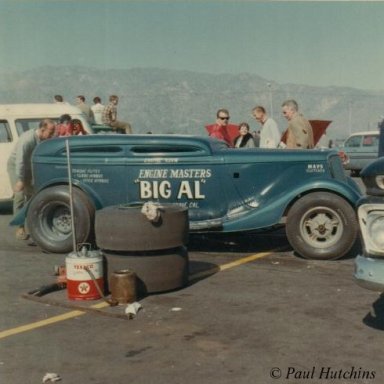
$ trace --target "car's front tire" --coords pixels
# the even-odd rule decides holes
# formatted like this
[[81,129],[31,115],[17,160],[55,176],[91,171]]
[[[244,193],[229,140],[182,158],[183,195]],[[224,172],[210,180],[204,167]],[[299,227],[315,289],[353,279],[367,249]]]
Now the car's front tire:
[[327,192],[315,192],[307,195],[296,201],[289,211],[287,216],[286,231],[287,237],[291,245],[297,253],[303,257],[310,259],[329,260],[339,259],[347,254],[355,243],[358,229],[358,225],[356,215],[350,204],[344,199],[338,195]]
[[[65,253],[73,251],[73,244],[71,220],[69,187],[66,185],[60,185],[45,189],[39,192],[32,200],[29,207],[27,217],[27,226],[33,240],[45,251],[56,253]],[[92,232],[94,219],[95,209],[85,194],[77,188],[73,188],[73,205],[75,220],[76,245],[86,242],[89,238]]]

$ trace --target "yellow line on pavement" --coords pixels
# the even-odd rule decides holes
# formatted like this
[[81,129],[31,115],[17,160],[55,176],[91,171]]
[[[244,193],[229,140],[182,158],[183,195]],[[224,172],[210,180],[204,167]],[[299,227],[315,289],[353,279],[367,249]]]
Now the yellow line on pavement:
[[263,252],[265,253],[260,253],[241,258],[232,262],[213,267],[207,270],[206,270],[190,275],[189,280],[191,281],[205,277],[211,275],[220,271],[223,271],[243,264],[262,258],[266,257],[272,254],[274,252]]
[[223,265],[219,266],[220,271],[222,271],[231,268],[250,262],[258,259],[263,258],[272,254],[272,252],[265,252],[263,253],[262,253],[251,255]]
[[[69,319],[86,314],[86,312],[79,310],[74,310],[61,315],[55,316],[39,321],[14,328],[0,332],[0,339],[17,334],[39,328],[51,324]],[[91,306],[91,308],[102,308],[109,305],[107,303],[103,302]]]
[[[43,320],[28,324],[3,331],[0,331],[0,339],[39,328],[62,321],[66,320],[86,314],[87,312],[79,310],[75,310],[68,312],[61,315],[51,317]],[[266,252],[248,256],[229,263],[228,263],[194,274],[189,277],[189,281],[194,280],[210,275],[219,271],[223,271],[261,258],[266,257],[272,254],[272,252]],[[106,302],[102,302],[89,307],[92,308],[101,308],[109,306]]]

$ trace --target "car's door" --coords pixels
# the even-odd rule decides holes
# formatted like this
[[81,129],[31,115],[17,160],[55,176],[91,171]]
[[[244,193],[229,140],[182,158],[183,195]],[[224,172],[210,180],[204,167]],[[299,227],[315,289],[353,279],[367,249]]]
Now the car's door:
[[224,163],[222,156],[213,155],[208,147],[200,146],[196,143],[176,145],[172,143],[168,144],[165,142],[161,144],[143,144],[131,145],[127,150],[128,197],[131,202],[153,201],[167,203],[174,203],[188,207],[190,219],[198,221],[213,220],[208,226],[220,225],[220,220],[227,213],[227,202],[224,183],[222,183]]
[[[79,137],[75,137],[75,144],[69,139],[71,169],[74,183],[79,184],[92,195],[103,206],[105,206],[128,203],[127,195],[123,176],[126,168],[125,159],[125,148],[123,144],[96,142],[89,142]],[[53,154],[49,154],[45,159],[39,153],[39,156],[34,155],[34,175],[36,184],[38,187],[58,178],[67,178],[67,155],[65,145],[58,153],[52,150]],[[64,137],[52,140],[61,141],[65,141]]]

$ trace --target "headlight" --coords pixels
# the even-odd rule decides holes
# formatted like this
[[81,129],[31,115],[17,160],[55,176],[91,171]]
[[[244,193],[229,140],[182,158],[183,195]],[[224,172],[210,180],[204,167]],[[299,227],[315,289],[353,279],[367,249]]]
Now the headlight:
[[367,253],[379,256],[384,256],[384,204],[367,204],[359,207],[358,212],[359,219],[361,231],[365,247]]
[[379,188],[383,190],[384,190],[384,175],[380,175],[376,176],[375,180],[378,187]]

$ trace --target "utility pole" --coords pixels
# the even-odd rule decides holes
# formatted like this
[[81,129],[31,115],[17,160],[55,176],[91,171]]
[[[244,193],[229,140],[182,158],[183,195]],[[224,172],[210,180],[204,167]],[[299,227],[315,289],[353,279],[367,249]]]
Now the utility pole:
[[348,124],[349,136],[351,135],[352,131],[352,103],[353,102],[349,101],[348,106]]
[[267,86],[269,90],[270,107],[270,116],[273,117],[273,104],[272,89],[272,85],[271,83],[267,83]]

